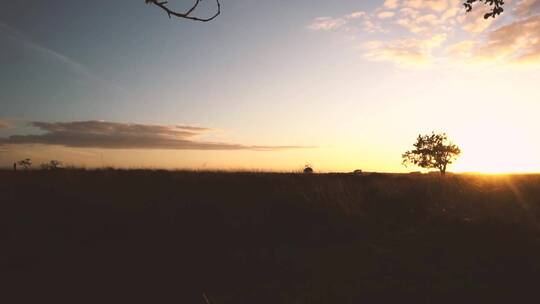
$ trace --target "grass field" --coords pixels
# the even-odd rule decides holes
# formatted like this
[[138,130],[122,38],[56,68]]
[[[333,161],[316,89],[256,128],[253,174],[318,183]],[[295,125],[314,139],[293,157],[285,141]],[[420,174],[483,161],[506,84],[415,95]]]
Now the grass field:
[[15,296],[18,301],[29,303],[204,303],[202,293],[206,294],[212,304],[277,303],[486,303],[514,301],[520,304],[539,297],[540,265],[540,175],[495,176],[449,175],[443,178],[435,175],[347,174],[289,174],[149,171],[145,170],[59,170],[18,172],[0,171],[0,271],[6,292],[0,297]]

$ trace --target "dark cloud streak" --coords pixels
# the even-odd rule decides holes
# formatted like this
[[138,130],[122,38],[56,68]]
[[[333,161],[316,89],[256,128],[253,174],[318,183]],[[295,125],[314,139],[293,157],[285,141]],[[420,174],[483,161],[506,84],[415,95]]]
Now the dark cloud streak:
[[231,143],[199,141],[193,138],[212,130],[207,128],[188,126],[172,126],[137,124],[118,123],[98,121],[77,121],[64,123],[34,122],[30,124],[46,133],[35,135],[14,135],[7,138],[0,138],[0,144],[11,144],[15,145],[28,144],[35,144],[54,145],[78,148],[126,149],[160,149],[183,150],[239,150],[270,151],[287,149],[308,148],[297,146],[254,146]]

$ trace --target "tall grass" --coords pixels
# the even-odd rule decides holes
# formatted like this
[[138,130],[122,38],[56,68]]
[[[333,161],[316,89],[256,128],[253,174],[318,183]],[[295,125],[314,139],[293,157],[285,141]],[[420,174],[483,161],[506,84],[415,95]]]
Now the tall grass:
[[0,270],[8,288],[21,299],[32,298],[70,303],[90,302],[203,303],[203,293],[214,303],[414,303],[466,302],[475,299],[498,301],[510,297],[535,296],[540,272],[540,175],[493,176],[467,175],[378,175],[223,172],[171,172],[155,170],[73,170],[16,172],[0,171],[0,239]]

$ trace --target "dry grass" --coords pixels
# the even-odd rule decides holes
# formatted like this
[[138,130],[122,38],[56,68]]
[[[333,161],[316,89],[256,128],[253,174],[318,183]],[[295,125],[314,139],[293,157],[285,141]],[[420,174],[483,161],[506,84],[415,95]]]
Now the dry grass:
[[19,172],[0,171],[1,274],[8,282],[6,286],[21,299],[34,297],[42,302],[54,298],[56,303],[76,303],[87,302],[202,303],[204,292],[213,304],[244,303],[424,303],[491,301],[497,302],[509,297],[535,296],[540,272],[540,242],[538,221],[540,217],[540,175],[495,176],[450,175],[443,178],[432,175],[395,175],[383,174],[363,175],[335,174],[309,175],[279,173],[181,172],[112,170],[70,170]]

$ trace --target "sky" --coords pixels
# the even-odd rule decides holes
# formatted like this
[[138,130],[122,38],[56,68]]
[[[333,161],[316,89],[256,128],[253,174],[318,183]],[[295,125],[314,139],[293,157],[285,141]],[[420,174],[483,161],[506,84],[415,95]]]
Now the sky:
[[[357,169],[382,172],[405,172],[419,170],[401,165],[401,154],[411,148],[418,134],[445,131],[464,153],[449,170],[488,172],[540,172],[540,90],[540,0],[507,0],[504,14],[495,19],[483,20],[487,7],[480,5],[467,15],[458,0],[353,0],[331,1],[316,0],[280,1],[222,0],[222,14],[213,21],[205,23],[169,18],[160,9],[136,0],[94,1],[72,0],[42,1],[21,0],[0,2],[0,167],[8,167],[18,159],[31,158],[35,165],[53,159],[75,166],[104,167],[297,171],[309,164],[321,172],[347,172]],[[203,1],[195,14],[202,17],[214,14],[215,2]],[[182,10],[194,4],[188,0],[169,1],[170,6]]]

